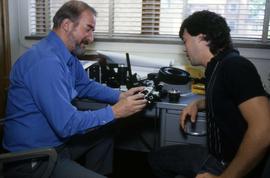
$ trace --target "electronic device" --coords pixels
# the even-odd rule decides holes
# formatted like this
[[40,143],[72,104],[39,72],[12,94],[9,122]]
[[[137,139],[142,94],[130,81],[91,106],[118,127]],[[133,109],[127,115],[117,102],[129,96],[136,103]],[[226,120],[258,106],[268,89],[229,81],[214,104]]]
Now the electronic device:
[[[173,99],[171,99],[172,102],[176,102],[179,100],[180,94],[190,92],[192,78],[191,78],[189,73],[181,69],[168,66],[169,67],[161,67],[158,73],[149,73],[146,78],[142,79],[138,79],[137,73],[132,73],[130,58],[129,53],[126,53],[126,64],[122,64],[110,63],[104,62],[104,61],[93,64],[89,69],[90,77],[91,78],[97,81],[113,88],[122,88],[122,86],[126,86],[123,88],[129,89],[134,87],[143,86],[146,88],[142,93],[146,96],[144,97],[148,102],[149,104],[158,101],[167,96],[172,95],[171,98],[175,95],[178,95]],[[169,92],[170,91],[178,91],[177,94]]]
[[119,85],[124,85],[126,84],[127,72],[127,68],[122,64],[109,63],[105,63],[97,62],[89,67],[89,78],[90,78],[98,82],[105,84],[110,87],[114,88],[118,88],[121,86]]
[[145,87],[144,91],[140,92],[143,94],[144,94],[144,100],[145,98],[148,102],[150,104],[156,101],[159,101],[160,99],[160,91],[154,89],[156,88],[152,87]]

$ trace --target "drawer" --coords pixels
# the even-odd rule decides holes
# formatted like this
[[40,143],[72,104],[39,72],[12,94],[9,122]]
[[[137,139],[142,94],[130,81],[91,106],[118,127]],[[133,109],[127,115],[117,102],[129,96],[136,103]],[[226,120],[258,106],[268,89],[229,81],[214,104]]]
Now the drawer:
[[197,121],[195,124],[191,124],[191,122],[187,122],[187,131],[188,133],[183,132],[179,125],[179,114],[166,114],[165,129],[164,134],[165,143],[168,142],[173,142],[185,144],[189,144],[189,143],[193,144],[197,144],[206,145],[206,124],[205,117],[198,116]]

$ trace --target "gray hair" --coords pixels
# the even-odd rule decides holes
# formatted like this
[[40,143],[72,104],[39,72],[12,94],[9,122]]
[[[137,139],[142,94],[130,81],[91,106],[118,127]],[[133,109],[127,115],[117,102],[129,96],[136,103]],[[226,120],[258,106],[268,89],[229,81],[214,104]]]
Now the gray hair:
[[64,19],[69,19],[73,22],[76,22],[79,18],[82,12],[86,11],[84,10],[88,10],[91,11],[96,17],[97,13],[96,10],[92,7],[90,6],[86,3],[81,1],[71,0],[62,5],[53,18],[53,27],[54,29],[59,28]]

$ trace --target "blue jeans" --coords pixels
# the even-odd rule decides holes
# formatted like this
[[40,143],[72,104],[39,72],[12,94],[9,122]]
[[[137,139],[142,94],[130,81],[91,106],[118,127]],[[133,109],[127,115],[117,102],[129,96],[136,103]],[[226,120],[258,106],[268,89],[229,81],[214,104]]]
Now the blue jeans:
[[212,155],[208,154],[207,148],[197,145],[175,145],[171,146],[163,147],[156,151],[149,154],[149,163],[152,169],[154,174],[161,178],[173,178],[177,175],[181,175],[186,177],[191,178],[195,177],[198,173],[209,172],[213,174],[218,175],[222,173],[226,165],[224,165],[214,158]]

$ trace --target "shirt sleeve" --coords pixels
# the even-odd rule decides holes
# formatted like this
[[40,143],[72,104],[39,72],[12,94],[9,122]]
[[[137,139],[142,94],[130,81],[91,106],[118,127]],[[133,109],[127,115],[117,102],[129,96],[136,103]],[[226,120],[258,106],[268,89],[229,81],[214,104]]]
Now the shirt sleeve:
[[39,63],[32,67],[30,71],[25,74],[24,79],[27,86],[31,93],[37,107],[47,120],[57,135],[63,138],[71,136],[80,133],[84,133],[87,129],[101,125],[103,125],[113,120],[114,117],[111,106],[98,110],[94,111],[79,111],[71,104],[71,100],[73,99],[76,92],[73,87],[71,77],[69,77],[71,74],[67,67],[58,60],[43,60],[41,59]]
[[225,86],[228,90],[230,94],[234,99],[237,105],[238,105],[247,100],[257,96],[265,96],[265,92],[259,75],[254,65],[248,60],[242,57],[238,57],[240,58],[233,58],[226,60],[225,59],[223,71],[224,69],[224,76]]

